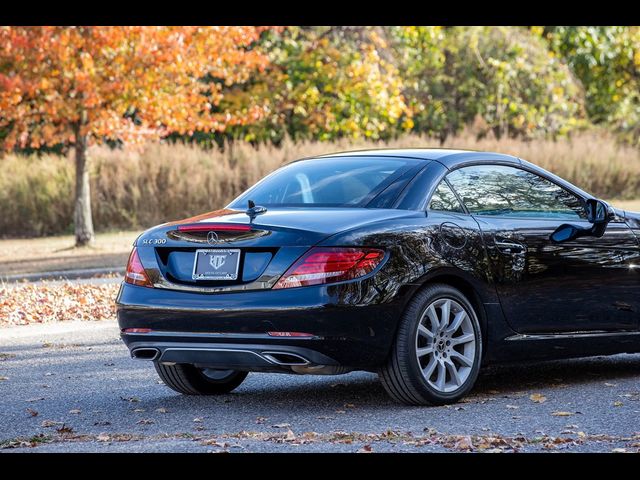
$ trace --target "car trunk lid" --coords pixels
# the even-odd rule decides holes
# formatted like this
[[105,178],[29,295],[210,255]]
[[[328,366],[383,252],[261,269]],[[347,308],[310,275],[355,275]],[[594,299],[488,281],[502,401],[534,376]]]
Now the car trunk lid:
[[145,232],[136,242],[145,269],[156,268],[157,287],[188,289],[203,291],[241,290],[269,288],[304,251],[334,234],[373,222],[415,214],[406,210],[347,208],[274,208],[252,219],[243,211],[225,209],[175,222],[168,223]]

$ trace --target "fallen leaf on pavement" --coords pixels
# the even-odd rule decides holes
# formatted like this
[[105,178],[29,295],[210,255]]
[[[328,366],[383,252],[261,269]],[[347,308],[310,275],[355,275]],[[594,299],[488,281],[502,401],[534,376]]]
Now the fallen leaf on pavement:
[[287,441],[292,441],[296,440],[296,436],[293,431],[289,429],[286,434],[285,439]]
[[199,417],[197,417],[193,419],[193,422],[196,423],[202,423],[203,419]]
[[138,424],[145,425],[152,424],[156,423],[151,419],[143,419],[136,422]]
[[81,410],[79,409],[73,409],[69,411],[69,414],[81,414]]
[[32,398],[25,400],[25,402],[30,403],[43,400],[46,399],[43,397],[34,397],[36,398]]
[[547,399],[548,398],[539,393],[533,393],[535,394],[531,394],[529,397],[530,400],[536,403],[544,403]]
[[613,450],[612,448],[612,453],[627,453],[627,450],[624,448],[614,448]]
[[27,408],[26,411],[30,416],[34,417],[38,416],[39,413],[37,411],[30,408]]
[[99,434],[96,438],[97,441],[102,442],[106,442],[110,440],[110,439],[109,435],[105,434]]
[[72,433],[74,428],[67,426],[63,423],[59,428],[55,428],[57,432],[62,434],[67,433]]
[[270,426],[273,428],[287,428],[291,426],[289,423],[280,423],[282,424],[277,424]]
[[557,411],[550,414],[553,416],[561,417],[565,417],[574,415],[574,413],[573,412],[561,411]]
[[373,451],[371,446],[367,444],[368,445],[365,445],[360,449],[356,452],[359,453],[372,453],[372,451]]
[[615,401],[613,404],[614,407],[620,407],[624,405],[623,402],[619,401]]
[[5,381],[9,380],[9,377],[4,376],[0,376],[0,381]]
[[463,436],[454,444],[453,448],[456,450],[463,451],[472,450],[474,447],[472,440],[470,436]]
[[133,410],[135,413],[139,413],[146,412],[146,409],[142,408],[137,408]]
[[228,448],[229,444],[227,443],[220,442],[216,439],[206,439],[199,442],[203,445],[208,446],[212,446],[220,448]]
[[159,413],[163,413],[163,414],[168,412],[168,410],[166,408],[162,407],[155,410],[155,411]]
[[63,424],[62,422],[58,422],[49,420],[44,420],[41,424],[41,426],[45,428],[52,427]]

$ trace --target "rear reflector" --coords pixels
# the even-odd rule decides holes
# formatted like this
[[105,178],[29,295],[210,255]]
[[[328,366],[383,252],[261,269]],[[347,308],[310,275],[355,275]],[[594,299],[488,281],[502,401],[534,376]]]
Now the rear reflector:
[[146,328],[127,328],[122,330],[123,333],[148,333],[152,332],[152,329]]
[[203,223],[198,224],[188,225],[178,225],[178,231],[188,232],[207,231],[250,231],[252,227],[248,225],[234,224],[221,224]]
[[268,332],[268,335],[274,337],[312,337],[315,335],[314,334],[299,332]]
[[129,257],[124,279],[126,283],[129,283],[135,285],[149,287],[153,287],[152,283],[149,279],[141,262],[138,255],[137,248],[134,247]]
[[364,248],[317,247],[310,250],[291,267],[280,279],[273,288],[278,289],[332,283],[358,278],[366,275],[375,269],[384,258],[384,250]]

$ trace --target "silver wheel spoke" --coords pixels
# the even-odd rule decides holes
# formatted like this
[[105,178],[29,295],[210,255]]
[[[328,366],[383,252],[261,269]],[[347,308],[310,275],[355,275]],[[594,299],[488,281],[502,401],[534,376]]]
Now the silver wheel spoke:
[[445,386],[446,374],[446,369],[443,363],[439,362],[438,363],[438,372],[436,381],[436,385],[439,390],[443,391]]
[[456,332],[460,327],[462,323],[467,315],[465,311],[459,311],[455,316],[451,324],[447,329],[447,333],[452,334]]
[[434,351],[433,347],[431,346],[427,346],[429,347],[418,348],[417,350],[417,354],[419,358],[420,358],[428,354],[432,354]]
[[444,303],[441,308],[441,315],[440,326],[443,330],[447,328],[449,321],[450,314],[451,308],[451,301],[447,299]]
[[455,351],[454,351],[450,353],[450,358],[455,358],[459,360],[463,365],[467,367],[471,367],[473,364],[473,359],[470,359],[463,355]]
[[438,363],[436,359],[432,356],[429,361],[427,365],[423,370],[423,375],[424,373],[425,378],[429,379]]
[[432,327],[432,331],[436,331],[439,329],[440,325],[437,314],[433,305],[433,304],[428,307],[426,313],[429,318],[431,322]]
[[423,335],[429,338],[433,338],[434,336],[435,335],[422,324],[421,323],[418,327],[418,333]]
[[474,334],[466,334],[461,336],[453,338],[450,340],[452,345],[454,345],[465,344],[475,340],[475,338]]
[[458,371],[456,367],[452,361],[449,360],[445,362],[447,369],[449,372],[452,379],[458,387],[459,386],[463,383],[459,375]]

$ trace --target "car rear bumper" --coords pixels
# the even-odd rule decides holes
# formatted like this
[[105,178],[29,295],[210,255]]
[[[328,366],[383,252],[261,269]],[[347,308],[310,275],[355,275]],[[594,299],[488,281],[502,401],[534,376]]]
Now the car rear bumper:
[[[331,373],[331,367],[322,371],[315,367],[326,366],[373,370],[384,362],[391,346],[402,307],[400,300],[389,298],[375,289],[370,279],[360,282],[282,290],[274,290],[206,295],[198,293],[147,288],[123,283],[117,298],[117,314],[122,338],[135,358],[171,363],[191,363],[209,367],[223,367],[253,371],[297,371],[301,373]],[[273,332],[291,332],[304,333],[310,336],[273,336]],[[142,332],[129,329],[149,329]]]

